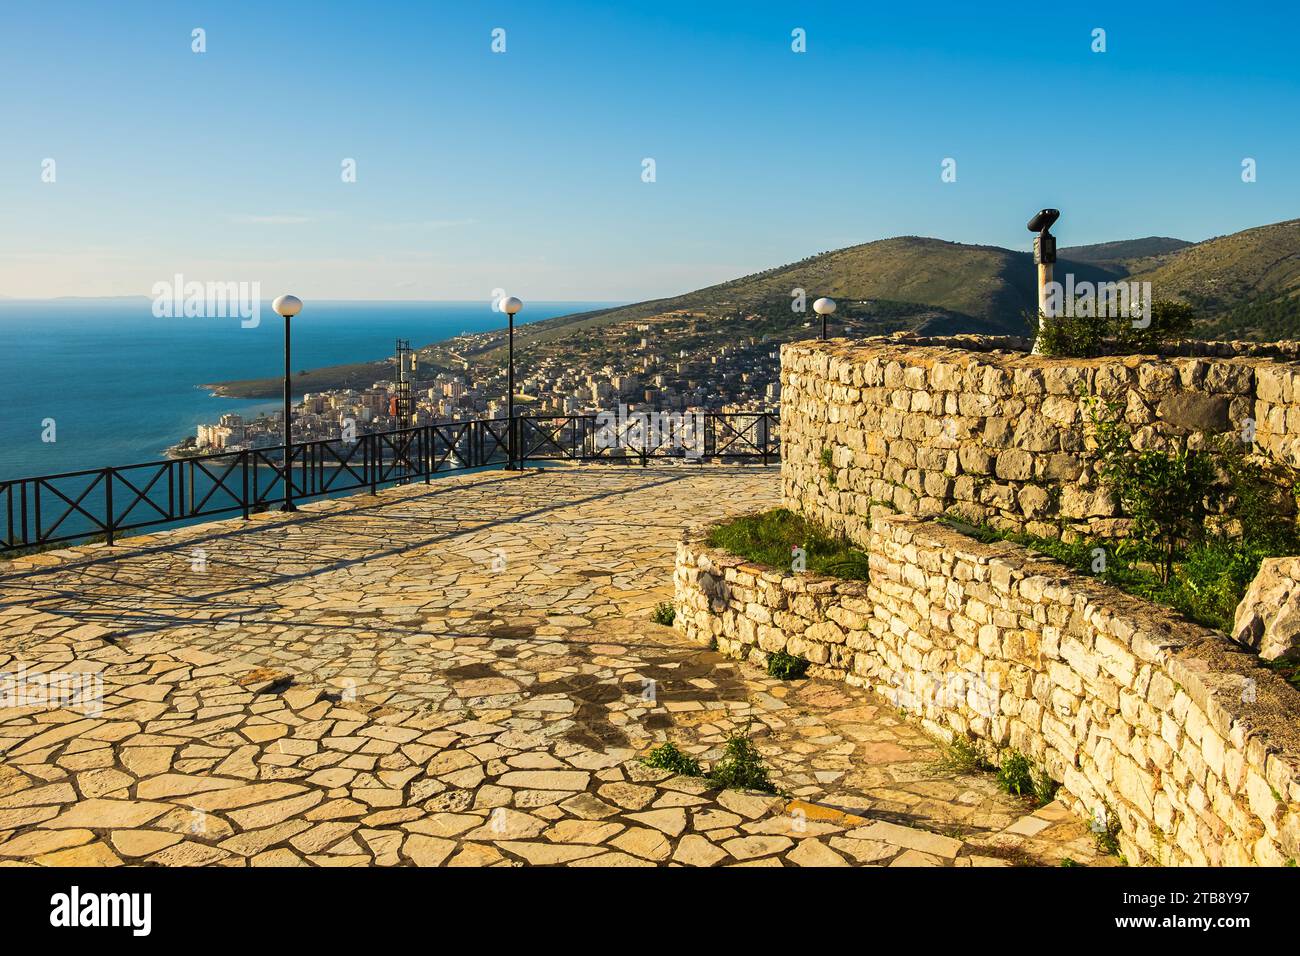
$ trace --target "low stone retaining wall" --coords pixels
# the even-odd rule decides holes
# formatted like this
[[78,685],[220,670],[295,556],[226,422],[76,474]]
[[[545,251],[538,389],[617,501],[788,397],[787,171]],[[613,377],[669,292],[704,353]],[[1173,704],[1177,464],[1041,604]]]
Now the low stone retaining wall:
[[782,346],[781,407],[783,493],[789,507],[863,545],[867,539],[873,510],[932,516],[955,509],[978,521],[1055,537],[1063,526],[1096,537],[1123,531],[1116,504],[1096,479],[1086,409],[1079,391],[1121,403],[1136,448],[1150,447],[1161,435],[1189,435],[1194,446],[1202,433],[1254,433],[1256,450],[1278,463],[1300,467],[1300,366],[1285,360],[1292,352],[1280,345],[1265,350],[1238,343],[1207,343],[1178,350],[1205,354],[1065,359],[1029,355],[1025,340],[966,336],[942,338],[898,337],[855,340],[803,341]]
[[968,734],[990,750],[1017,749],[1062,785],[1060,796],[1091,820],[1119,821],[1121,848],[1130,862],[1175,865],[1281,865],[1300,857],[1300,693],[1223,636],[1009,543],[982,544],[942,525],[907,516],[877,514],[866,533],[871,582],[843,581],[770,569],[705,546],[700,531],[679,544],[675,573],[677,626],[691,639],[758,664],[777,649],[811,660],[810,675],[868,687],[888,696],[938,735]]

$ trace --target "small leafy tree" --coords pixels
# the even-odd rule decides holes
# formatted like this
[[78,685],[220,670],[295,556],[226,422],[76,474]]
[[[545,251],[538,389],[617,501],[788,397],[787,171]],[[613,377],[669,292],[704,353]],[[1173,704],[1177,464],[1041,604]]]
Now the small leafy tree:
[[1189,450],[1184,445],[1172,451],[1146,450],[1129,457],[1119,468],[1111,470],[1111,480],[1117,489],[1122,506],[1134,519],[1133,534],[1141,542],[1148,542],[1155,550],[1162,583],[1168,583],[1175,558],[1182,546],[1202,537],[1205,519],[1208,512],[1207,501],[1213,490],[1215,470],[1207,455]]
[[1089,398],[1087,405],[1100,460],[1099,477],[1115,494],[1124,513],[1133,520],[1132,539],[1142,552],[1156,563],[1162,583],[1168,583],[1176,557],[1184,546],[1203,537],[1205,520],[1217,494],[1215,465],[1209,453],[1189,450],[1185,440],[1171,439],[1167,448],[1136,451],[1130,444],[1130,431],[1119,415],[1119,405]]

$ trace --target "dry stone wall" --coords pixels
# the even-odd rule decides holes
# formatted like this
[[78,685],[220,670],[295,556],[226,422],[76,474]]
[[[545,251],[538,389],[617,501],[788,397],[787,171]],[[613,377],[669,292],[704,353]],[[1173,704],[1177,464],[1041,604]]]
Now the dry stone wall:
[[1300,693],[1222,636],[1006,542],[984,545],[942,525],[912,517],[879,513],[863,532],[870,559],[871,583],[782,572],[709,548],[697,532],[679,545],[675,574],[677,625],[691,639],[760,665],[776,649],[809,659],[811,676],[839,679],[886,694],[939,735],[969,734],[992,752],[1014,747],[1061,784],[1061,796],[1100,827],[1118,823],[1120,846],[1130,862],[1208,865],[1281,865],[1300,857],[1300,739],[1296,727]]
[[901,335],[886,338],[797,342],[782,347],[781,408],[783,493],[788,506],[861,544],[868,539],[872,513],[935,515],[955,511],[1000,527],[1056,536],[1063,528],[1098,536],[1122,531],[1116,504],[1098,481],[1084,395],[1121,404],[1136,448],[1148,447],[1165,435],[1188,436],[1194,447],[1204,436],[1227,432],[1254,434],[1256,449],[1279,463],[1300,467],[1300,365],[1291,362],[1291,343],[1255,347],[1239,343],[1187,344],[1181,354],[1058,360],[1029,354],[1024,339],[966,336],[935,338]]
[[1255,418],[1257,425],[1257,443],[1273,461],[1294,468],[1300,468],[1300,364],[1284,363],[1260,363],[1255,366]]

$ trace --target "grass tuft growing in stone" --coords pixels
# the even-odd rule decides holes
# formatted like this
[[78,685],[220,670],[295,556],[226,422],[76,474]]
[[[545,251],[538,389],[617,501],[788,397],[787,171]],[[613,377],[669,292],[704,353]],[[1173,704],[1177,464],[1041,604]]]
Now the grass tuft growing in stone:
[[1011,749],[1005,752],[1000,766],[996,766],[987,759],[973,738],[968,735],[955,735],[950,743],[944,746],[935,768],[944,771],[968,774],[995,772],[999,788],[1011,795],[1031,798],[1040,806],[1050,803],[1055,797],[1060,785],[1044,772],[1034,770],[1028,758],[1017,750]]
[[937,764],[938,768],[945,771],[966,774],[991,771],[993,767],[987,760],[973,739],[968,736],[955,735],[950,743],[943,747],[941,756]]
[[662,602],[656,605],[652,613],[652,619],[654,623],[667,626],[673,625],[675,618],[675,606],[670,602]]
[[866,580],[870,577],[867,554],[849,546],[847,542],[832,535],[824,529],[787,509],[775,509],[767,512],[735,518],[711,529],[706,539],[706,544],[750,560],[783,570],[791,568],[792,549],[801,547],[805,551],[806,571],[848,579]]
[[1120,822],[1116,813],[1109,802],[1103,802],[1102,813],[1102,821],[1094,820],[1092,827],[1092,835],[1097,849],[1108,854],[1123,858],[1119,842],[1119,835],[1121,831]]
[[651,752],[640,761],[646,766],[655,769],[670,771],[676,774],[695,777],[700,777],[704,775],[701,765],[697,759],[681,751],[672,742],[667,742],[649,751]]
[[768,654],[766,664],[767,673],[771,676],[783,680],[791,680],[798,679],[804,676],[810,664],[808,660],[790,654],[781,649]]
[[823,447],[819,455],[819,463],[828,486],[832,489],[837,489],[837,484],[836,473],[833,460],[833,452],[831,448],[827,447]]
[[1060,784],[1052,779],[1044,772],[1039,771],[1034,774],[1033,780],[1034,798],[1041,807],[1055,800]]

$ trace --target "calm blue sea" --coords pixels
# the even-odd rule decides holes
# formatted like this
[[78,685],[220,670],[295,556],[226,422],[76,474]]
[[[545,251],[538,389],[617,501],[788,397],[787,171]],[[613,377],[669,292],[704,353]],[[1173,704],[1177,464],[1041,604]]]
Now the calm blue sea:
[[[172,443],[225,412],[276,408],[275,402],[215,398],[195,386],[208,382],[282,374],[282,324],[265,302],[259,327],[242,329],[239,319],[155,318],[150,299],[0,301],[0,480],[155,460]],[[504,317],[484,302],[310,302],[293,324],[294,370],[391,356],[396,337],[408,338],[416,348],[465,332],[502,328]],[[519,322],[605,307],[615,303],[529,302]],[[42,421],[53,418],[57,427],[55,443],[42,442]]]

